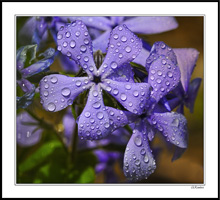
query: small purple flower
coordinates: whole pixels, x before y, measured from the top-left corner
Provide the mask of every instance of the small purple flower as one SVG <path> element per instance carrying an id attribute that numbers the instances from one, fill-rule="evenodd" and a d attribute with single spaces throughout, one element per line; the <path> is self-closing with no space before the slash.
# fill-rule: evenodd
<path id="1" fill-rule="evenodd" d="M 16 124 L 17 143 L 21 146 L 25 146 L 24 147 L 28 146 L 32 146 L 36 144 L 40 141 L 42 132 L 43 131 L 39 124 L 39 122 L 26 112 L 23 112 L 17 115 Z"/>
<path id="2" fill-rule="evenodd" d="M 58 49 L 63 54 L 76 61 L 84 70 L 88 75 L 88 77 L 69 77 L 62 75 L 51 75 L 47 76 L 40 81 L 40 93 L 43 106 L 47 111 L 55 112 L 63 109 L 69 105 L 72 105 L 74 99 L 82 92 L 90 88 L 86 105 L 78 120 L 78 132 L 81 138 L 84 138 L 92 140 L 100 139 L 106 136 L 115 129 L 128 123 L 130 113 L 143 114 L 143 108 L 147 100 L 147 93 L 149 90 L 149 84 L 145 83 L 135 83 L 132 76 L 133 74 L 131 68 L 128 63 L 130 62 L 140 53 L 142 46 L 141 40 L 135 35 L 124 25 L 116 27 L 111 33 L 108 50 L 105 58 L 98 70 L 97 69 L 93 58 L 92 47 L 92 43 L 87 29 L 83 22 L 78 20 L 61 27 L 61 28 L 57 35 Z M 102 93 L 103 88 L 106 91 L 119 101 L 122 106 L 132 113 L 121 111 L 110 107 L 106 107 L 103 102 Z"/>
<path id="3" fill-rule="evenodd" d="M 151 104 L 146 105 L 148 108 L 145 113 L 138 117 L 133 125 L 133 133 L 127 145 L 124 158 L 124 173 L 127 178 L 132 181 L 137 181 L 146 179 L 153 173 L 156 168 L 156 163 L 150 147 L 149 141 L 152 141 L 156 132 L 158 131 L 163 134 L 167 141 L 168 141 L 179 148 L 176 152 L 174 156 L 176 160 L 184 151 L 187 147 L 188 137 L 186 118 L 181 114 L 173 112 L 162 112 L 158 109 L 157 104 L 161 99 L 176 87 L 180 81 L 180 70 L 177 64 L 176 56 L 173 50 L 163 42 L 156 42 L 153 46 L 149 56 L 146 62 L 146 68 L 149 72 L 148 79 L 148 83 L 151 85 L 152 89 L 150 96 L 151 100 Z"/>
<path id="4" fill-rule="evenodd" d="M 194 103 L 197 96 L 198 92 L 202 79 L 201 78 L 197 78 L 193 79 L 190 83 L 191 76 L 194 69 L 195 68 L 199 53 L 196 49 L 190 48 L 183 48 L 181 49 L 174 49 L 174 51 L 177 57 L 178 65 L 180 69 L 181 73 L 181 82 L 178 86 L 173 92 L 177 97 L 169 101 L 169 103 L 170 107 L 174 108 L 178 105 L 177 112 L 184 113 L 184 105 L 189 108 L 191 113 L 193 112 Z"/>
<path id="5" fill-rule="evenodd" d="M 27 54 L 29 53 L 31 54 L 31 58 L 29 62 L 30 64 L 35 58 L 36 60 L 36 51 L 37 45 L 28 45 L 22 47 L 18 49 L 16 58 L 17 76 L 17 83 L 23 91 L 25 94 L 21 97 L 17 97 L 17 108 L 25 108 L 29 106 L 32 102 L 35 92 L 35 85 L 31 83 L 28 79 L 29 78 L 41 72 L 48 70 L 50 65 L 53 63 L 55 50 L 51 48 L 48 49 L 43 53 L 38 56 L 43 56 L 44 58 L 27 67 L 26 68 L 25 63 L 27 59 Z"/>

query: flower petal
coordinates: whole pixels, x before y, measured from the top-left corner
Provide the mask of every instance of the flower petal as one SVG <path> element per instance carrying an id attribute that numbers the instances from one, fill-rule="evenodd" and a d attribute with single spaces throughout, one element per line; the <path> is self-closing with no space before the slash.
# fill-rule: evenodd
<path id="1" fill-rule="evenodd" d="M 134 84 L 134 74 L 133 69 L 130 64 L 124 64 L 120 67 L 107 77 L 108 79 L 112 79 L 113 81 L 126 82 L 133 82 Z"/>
<path id="2" fill-rule="evenodd" d="M 65 26 L 60 28 L 57 35 L 57 41 L 58 45 L 57 49 L 63 54 L 74 60 L 78 64 L 86 71 L 89 76 L 93 76 L 94 73 L 95 75 L 97 70 L 96 68 L 93 57 L 92 46 L 92 42 L 87 29 L 85 25 L 82 21 L 75 21 L 70 24 L 69 23 L 65 24 Z"/>
<path id="3" fill-rule="evenodd" d="M 180 158 L 186 150 L 186 148 L 180 148 L 176 146 L 175 145 L 175 149 L 174 154 L 172 158 L 172 162 Z"/>
<path id="4" fill-rule="evenodd" d="M 105 31 L 105 30 L 109 30 L 113 24 L 111 20 L 110 21 L 107 17 L 89 16 L 83 16 L 85 17 L 79 16 L 75 16 L 77 17 L 61 17 L 63 20 L 67 22 L 68 18 L 71 21 L 80 20 L 89 27 L 97 28 L 97 29 Z"/>
<path id="5" fill-rule="evenodd" d="M 71 145 L 72 140 L 72 136 L 73 136 L 76 124 L 75 120 L 71 111 L 71 109 L 68 109 L 66 114 L 65 114 L 63 118 L 64 134 L 65 143 L 67 146 Z"/>
<path id="6" fill-rule="evenodd" d="M 147 83 L 132 83 L 130 82 L 126 84 L 123 82 L 114 81 L 110 79 L 105 79 L 101 85 L 103 89 L 104 89 L 115 98 L 117 99 L 120 104 L 124 106 L 124 108 L 133 113 L 136 114 L 140 115 L 144 112 L 144 108 L 146 104 L 149 99 L 150 89 L 150 85 Z"/>
<path id="7" fill-rule="evenodd" d="M 196 49 L 190 48 L 175 48 L 177 49 L 173 49 L 177 57 L 178 66 L 179 66 L 181 73 L 181 80 L 183 87 L 186 93 L 187 92 L 188 88 L 192 73 L 196 64 L 199 54 L 199 53 Z"/>
<path id="8" fill-rule="evenodd" d="M 187 148 L 188 139 L 187 122 L 186 118 L 181 114 L 173 112 L 169 113 L 169 112 L 165 113 L 155 113 L 150 117 L 149 121 L 151 124 L 153 126 L 161 132 L 163 133 L 163 135 L 168 139 L 166 140 L 177 146 L 181 148 Z"/>
<path id="9" fill-rule="evenodd" d="M 80 68 L 80 66 L 76 64 L 77 63 L 73 60 L 72 60 L 65 56 L 61 54 L 59 57 L 60 58 L 59 60 L 63 69 L 64 69 L 66 73 L 71 72 L 75 74 L 79 72 Z"/>
<path id="10" fill-rule="evenodd" d="M 111 20 L 114 24 L 114 25 L 119 24 L 121 24 L 123 21 L 125 17 L 123 16 L 111 16 L 111 18 L 110 16 Z"/>
<path id="11" fill-rule="evenodd" d="M 167 45 L 163 42 L 161 41 L 159 41 L 154 43 L 150 52 L 150 54 L 146 61 L 146 65 L 145 66 L 147 71 L 149 71 L 149 69 L 152 63 L 153 62 L 161 56 L 165 56 L 166 58 L 171 60 L 175 66 L 176 64 L 177 66 L 177 59 L 175 54 L 172 48 Z"/>
<path id="12" fill-rule="evenodd" d="M 39 128 L 38 123 L 37 121 L 26 112 L 21 112 L 23 113 L 18 114 L 16 118 L 16 127 L 17 143 L 22 146 L 31 146 L 39 142 L 41 138 L 42 131 L 43 130 Z"/>
<path id="13" fill-rule="evenodd" d="M 106 53 L 107 51 L 108 44 L 109 42 L 110 34 L 111 30 L 108 30 L 106 31 L 98 37 L 97 38 L 93 40 L 93 50 L 95 51 L 100 50 L 103 52 L 101 53 Z"/>
<path id="14" fill-rule="evenodd" d="M 136 124 L 131 137 L 127 145 L 124 157 L 124 163 L 123 170 L 126 177 L 131 181 L 139 181 L 145 179 L 146 179 L 153 173 L 156 168 L 156 163 L 149 145 L 148 140 L 146 134 L 146 124 L 141 121 L 139 124 Z"/>
<path id="15" fill-rule="evenodd" d="M 105 58 L 99 70 L 99 72 L 102 78 L 104 78 L 111 74 L 112 72 L 122 65 L 130 62 L 138 56 L 142 48 L 142 44 L 141 39 L 140 39 L 134 34 L 124 25 L 122 26 L 118 26 L 112 30 L 111 35 L 109 41 L 107 53 Z"/>
<path id="16" fill-rule="evenodd" d="M 44 54 L 45 58 L 33 64 L 28 67 L 23 69 L 20 71 L 23 77 L 26 78 L 30 77 L 41 72 L 48 70 L 50 66 L 54 61 L 54 57 L 55 51 L 53 48 L 50 48 L 46 50 L 47 51 L 42 54 L 43 56 Z"/>
<path id="17" fill-rule="evenodd" d="M 178 24 L 174 17 L 167 16 L 159 17 L 153 17 L 147 16 L 145 17 L 134 17 L 123 22 L 123 24 L 126 24 L 128 28 L 132 31 L 136 33 L 149 34 L 154 34 L 163 32 L 178 28 Z"/>
<path id="18" fill-rule="evenodd" d="M 185 105 L 189 108 L 191 113 L 193 113 L 194 106 L 195 100 L 197 96 L 198 92 L 202 79 L 200 78 L 196 78 L 192 80 L 188 88 L 188 95 L 185 101 Z"/>
<path id="19" fill-rule="evenodd" d="M 30 92 L 34 90 L 35 88 L 36 87 L 27 80 L 22 78 L 21 80 L 17 80 L 18 85 L 20 86 L 24 93 L 25 92 L 26 94 L 26 92 Z"/>
<path id="20" fill-rule="evenodd" d="M 140 65 L 145 66 L 146 62 L 146 60 L 148 57 L 150 53 L 150 52 L 143 48 L 142 49 L 140 53 L 132 62 L 134 62 Z"/>
<path id="21" fill-rule="evenodd" d="M 45 76 L 39 83 L 40 89 L 41 103 L 42 103 L 45 110 L 53 112 L 59 111 L 65 108 L 69 105 L 72 105 L 74 99 L 82 92 L 87 89 L 91 87 L 92 83 L 89 81 L 88 77 L 70 77 L 63 75 L 56 74 L 52 74 L 52 75 Z"/>
<path id="22" fill-rule="evenodd" d="M 164 56 L 161 56 L 161 57 L 155 60 L 151 65 L 149 70 L 148 83 L 153 87 L 153 91 L 151 93 L 151 97 L 155 99 L 157 103 L 163 96 L 164 96 L 172 90 L 177 86 L 180 80 L 180 72 L 179 68 L 168 59 Z"/>
<path id="23" fill-rule="evenodd" d="M 81 139 L 94 140 L 98 140 L 106 137 L 111 131 L 110 122 L 108 114 L 104 105 L 100 86 L 99 84 L 97 85 L 93 85 L 91 89 L 90 90 L 86 105 L 83 110 L 78 119 L 78 132 Z"/>

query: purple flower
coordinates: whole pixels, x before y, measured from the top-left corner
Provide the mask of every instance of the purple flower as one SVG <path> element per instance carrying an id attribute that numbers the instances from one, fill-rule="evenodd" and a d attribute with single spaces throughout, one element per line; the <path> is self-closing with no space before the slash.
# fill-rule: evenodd
<path id="1" fill-rule="evenodd" d="M 85 138 L 91 140 L 100 139 L 106 136 L 115 129 L 128 123 L 130 113 L 126 111 L 121 111 L 110 107 L 106 107 L 103 102 L 102 93 L 103 89 L 115 98 L 116 98 L 121 105 L 129 111 L 136 114 L 143 114 L 143 106 L 147 100 L 147 91 L 149 91 L 149 84 L 145 83 L 134 83 L 132 76 L 133 74 L 131 68 L 128 63 L 132 61 L 139 53 L 142 47 L 141 40 L 128 29 L 125 25 L 116 27 L 111 33 L 108 51 L 104 60 L 97 71 L 93 57 L 91 39 L 86 27 L 83 22 L 77 20 L 61 28 L 57 35 L 58 43 L 58 49 L 63 54 L 76 61 L 85 71 L 88 75 L 88 77 L 69 77 L 62 75 L 51 75 L 47 76 L 40 81 L 40 93 L 43 106 L 47 111 L 57 112 L 72 104 L 74 99 L 82 92 L 89 89 L 88 99 L 84 109 L 78 120 L 78 132 L 81 138 Z M 96 62 L 101 62 L 97 57 Z"/>
<path id="2" fill-rule="evenodd" d="M 39 122 L 26 112 L 23 112 L 17 115 L 16 124 L 17 142 L 20 146 L 24 146 L 25 147 L 34 145 L 40 141 L 42 132 L 43 131 L 41 127 L 40 126 Z"/>
<path id="3" fill-rule="evenodd" d="M 176 97 L 169 101 L 169 103 L 170 107 L 174 108 L 178 105 L 177 112 L 184 113 L 184 105 L 189 108 L 191 113 L 193 112 L 194 103 L 202 80 L 201 78 L 197 78 L 193 79 L 190 83 L 191 76 L 194 69 L 195 68 L 199 53 L 196 49 L 190 48 L 183 48 L 179 49 L 174 49 L 174 51 L 177 57 L 178 65 L 180 69 L 181 73 L 181 82 L 175 90 L 173 91 L 176 96 Z"/>
<path id="4" fill-rule="evenodd" d="M 125 17 L 121 16 L 103 17 L 90 16 L 80 17 L 75 17 L 69 16 L 60 18 L 64 21 L 70 20 L 72 21 L 77 19 L 81 20 L 91 29 L 95 29 L 99 31 L 93 41 L 93 51 L 100 50 L 105 53 L 108 46 L 108 42 L 112 29 L 119 25 L 125 24 L 133 33 L 142 34 L 155 34 L 175 29 L 178 27 L 178 24 L 174 17 L 165 16 L 159 17 L 161 16 L 153 17 L 149 16 L 137 17 Z M 141 65 L 145 66 L 146 57 L 148 57 L 151 46 L 142 39 L 143 46 L 142 50 L 137 58 L 135 58 L 133 62 L 135 62 Z M 61 26 L 62 22 L 58 25 Z"/>
<path id="5" fill-rule="evenodd" d="M 28 45 L 22 47 L 17 50 L 16 60 L 17 74 L 17 83 L 20 87 L 24 93 L 24 95 L 20 97 L 17 97 L 17 108 L 25 108 L 29 106 L 32 102 L 35 92 L 35 85 L 31 83 L 28 79 L 41 72 L 48 70 L 50 65 L 53 63 L 55 50 L 51 48 L 48 49 L 43 53 L 38 56 L 43 56 L 44 58 L 32 64 L 31 63 L 35 58 L 36 60 L 36 51 L 37 45 Z M 28 54 L 32 55 L 30 61 L 29 59 L 30 66 L 25 66 L 25 62 L 27 62 L 28 58 Z"/>
<path id="6" fill-rule="evenodd" d="M 181 114 L 173 112 L 161 112 L 157 105 L 160 100 L 177 86 L 180 80 L 180 70 L 177 64 L 176 56 L 173 50 L 163 42 L 156 42 L 153 46 L 149 56 L 146 62 L 146 68 L 149 73 L 147 82 L 151 85 L 152 89 L 150 96 L 151 100 L 151 104 L 146 105 L 148 108 L 145 113 L 138 117 L 133 125 L 133 133 L 127 145 L 124 158 L 124 173 L 127 178 L 132 181 L 137 181 L 146 179 L 153 173 L 156 168 L 156 163 L 150 147 L 149 141 L 152 141 L 156 132 L 158 131 L 163 134 L 167 141 L 178 147 L 174 155 L 174 160 L 180 157 L 187 147 L 188 136 L 187 127 L 187 122 L 184 116 Z"/>

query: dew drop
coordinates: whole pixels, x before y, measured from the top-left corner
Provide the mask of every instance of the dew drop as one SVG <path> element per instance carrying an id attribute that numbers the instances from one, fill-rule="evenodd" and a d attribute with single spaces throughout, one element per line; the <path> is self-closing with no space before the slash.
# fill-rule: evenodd
<path id="1" fill-rule="evenodd" d="M 138 137 L 137 135 L 134 139 L 134 143 L 137 145 L 135 146 L 141 146 L 142 144 L 142 139 L 140 135 Z"/>
<path id="2" fill-rule="evenodd" d="M 125 49 L 126 52 L 129 53 L 131 52 L 131 47 L 127 46 Z"/>
<path id="3" fill-rule="evenodd" d="M 81 33 L 78 31 L 74 34 L 78 37 L 79 37 Z"/>
<path id="4" fill-rule="evenodd" d="M 96 116 L 97 116 L 97 118 L 101 120 L 101 118 L 102 120 L 104 116 L 102 112 L 98 112 Z"/>
<path id="5" fill-rule="evenodd" d="M 89 59 L 86 55 L 84 58 L 85 63 L 86 62 L 90 61 L 89 60 Z"/>
<path id="6" fill-rule="evenodd" d="M 120 98 L 121 98 L 122 101 L 124 101 L 128 98 L 127 97 L 124 93 L 122 93 Z"/>
<path id="7" fill-rule="evenodd" d="M 65 33 L 66 38 L 68 38 L 72 35 L 71 34 L 69 31 Z"/>
<path id="8" fill-rule="evenodd" d="M 63 88 L 61 92 L 64 97 L 65 95 L 65 97 L 69 96 L 71 92 L 69 88 Z"/>
<path id="9" fill-rule="evenodd" d="M 68 45 L 66 41 L 64 43 L 63 41 L 63 46 L 64 48 L 68 46 L 66 45 Z"/>
<path id="10" fill-rule="evenodd" d="M 85 118 L 86 116 L 87 118 L 91 116 L 90 112 L 86 111 L 88 112 L 85 112 L 84 116 L 85 114 Z"/>
<path id="11" fill-rule="evenodd" d="M 162 72 L 160 70 L 156 73 L 160 76 L 162 75 Z"/>
<path id="12" fill-rule="evenodd" d="M 57 50 L 60 51 L 62 50 L 61 46 L 59 45 L 58 44 Z"/>
<path id="13" fill-rule="evenodd" d="M 114 95 L 117 95 L 119 93 L 118 89 L 114 89 L 113 92 Z"/>
<path id="14" fill-rule="evenodd" d="M 164 59 L 161 61 L 164 66 L 166 63 L 167 63 L 165 59 Z"/>
<path id="15" fill-rule="evenodd" d="M 44 87 L 46 88 L 44 89 L 46 89 L 50 88 L 49 87 L 48 83 L 47 85 L 46 83 Z"/>
<path id="16" fill-rule="evenodd" d="M 135 161 L 135 165 L 138 165 L 136 166 L 140 165 L 140 160 L 139 159 Z"/>
<path id="17" fill-rule="evenodd" d="M 97 90 L 93 91 L 93 96 L 96 97 L 98 96 L 98 92 L 96 91 Z"/>
<path id="18" fill-rule="evenodd" d="M 131 102 L 129 102 L 129 106 L 132 107 L 133 103 Z"/>
<path id="19" fill-rule="evenodd" d="M 122 36 L 121 39 L 122 42 L 126 42 L 127 40 L 128 39 L 124 36 Z"/>
<path id="20" fill-rule="evenodd" d="M 166 84 L 168 87 L 170 85 L 169 81 L 166 81 L 165 85 Z"/>
<path id="21" fill-rule="evenodd" d="M 160 84 L 161 83 L 161 79 L 157 79 L 156 82 Z"/>
<path id="22" fill-rule="evenodd" d="M 54 103 L 49 103 L 47 108 L 48 108 L 49 111 L 53 111 L 57 108 L 56 107 Z"/>
<path id="23" fill-rule="evenodd" d="M 91 118 L 90 120 L 90 124 L 91 122 L 92 124 L 95 122 L 94 118 Z"/>
<path id="24" fill-rule="evenodd" d="M 152 69 L 151 72 L 153 74 L 157 73 L 156 72 L 156 71 Z"/>
<path id="25" fill-rule="evenodd" d="M 146 153 L 145 149 L 141 149 L 140 153 L 142 154 L 140 155 L 144 155 Z"/>
<path id="26" fill-rule="evenodd" d="M 88 38 L 84 39 L 84 44 L 88 45 L 89 44 L 89 40 L 87 39 Z"/>
<path id="27" fill-rule="evenodd" d="M 117 67 L 117 63 L 116 62 L 112 62 L 111 64 L 111 68 L 114 69 L 118 68 Z"/>
<path id="28" fill-rule="evenodd" d="M 62 37 L 62 34 L 59 34 L 57 37 L 58 40 L 62 39 L 63 35 Z"/>
<path id="29" fill-rule="evenodd" d="M 107 121 L 104 125 L 105 128 L 109 128 L 109 126 L 110 126 L 108 122 Z"/>
<path id="30" fill-rule="evenodd" d="M 97 102 L 93 104 L 93 108 L 96 108 L 97 109 L 101 107 L 101 103 L 99 102 Z"/>
<path id="31" fill-rule="evenodd" d="M 81 45 L 80 49 L 82 52 L 86 52 L 87 49 L 85 45 Z"/>
<path id="32" fill-rule="evenodd" d="M 131 85 L 127 84 L 126 83 L 125 87 L 128 91 L 129 90 L 131 89 Z"/>
<path id="33" fill-rule="evenodd" d="M 149 162 L 149 159 L 147 153 L 144 157 L 144 162 L 147 163 Z"/>
<path id="34" fill-rule="evenodd" d="M 99 130 L 95 133 L 100 136 L 101 135 L 101 131 Z"/>
<path id="35" fill-rule="evenodd" d="M 73 48 L 76 46 L 76 43 L 73 39 L 70 43 L 70 47 Z"/>
<path id="36" fill-rule="evenodd" d="M 178 127 L 179 125 L 179 119 L 175 118 L 172 122 L 172 125 Z"/>
<path id="37" fill-rule="evenodd" d="M 139 96 L 139 95 L 138 91 L 134 91 L 133 94 L 135 97 Z"/>
<path id="38" fill-rule="evenodd" d="M 77 80 L 75 84 L 77 87 L 80 87 L 82 83 L 81 82 L 80 80 Z"/>
<path id="39" fill-rule="evenodd" d="M 49 94 L 49 92 L 48 91 L 44 91 L 44 95 L 46 98 Z"/>
<path id="40" fill-rule="evenodd" d="M 167 73 L 168 77 L 172 78 L 173 76 L 172 72 L 168 71 L 170 72 Z"/>

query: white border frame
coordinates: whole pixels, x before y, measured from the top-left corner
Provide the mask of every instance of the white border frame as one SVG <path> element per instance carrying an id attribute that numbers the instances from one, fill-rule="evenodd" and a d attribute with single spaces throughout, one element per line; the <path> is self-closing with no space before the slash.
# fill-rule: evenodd
<path id="1" fill-rule="evenodd" d="M 218 53 L 217 44 L 217 26 L 218 28 L 217 19 L 217 3 L 141 3 L 136 3 L 3 3 L 3 58 L 3 63 L 2 67 L 3 71 L 3 125 L 2 138 L 3 143 L 2 147 L 3 153 L 3 197 L 217 197 L 217 165 L 217 132 L 215 128 L 217 128 L 217 87 L 217 51 Z M 14 98 L 14 77 L 6 76 L 14 70 L 14 58 L 12 58 L 15 41 L 14 40 L 14 19 L 15 15 L 37 15 L 42 13 L 42 15 L 67 15 L 101 15 L 104 13 L 111 15 L 117 14 L 124 15 L 137 15 L 137 10 L 144 15 L 172 15 L 176 16 L 189 15 L 197 16 L 206 15 L 206 30 L 204 36 L 206 39 L 204 44 L 206 56 L 204 66 L 210 65 L 212 69 L 204 67 L 204 77 L 206 81 L 204 85 L 205 108 L 203 113 L 206 113 L 204 131 L 208 133 L 204 139 L 206 139 L 206 152 L 204 152 L 206 156 L 206 183 L 205 187 L 197 186 L 197 189 L 192 190 L 191 185 L 176 185 L 172 184 L 160 185 L 148 185 L 144 184 L 132 185 L 110 185 L 105 185 L 106 187 L 100 187 L 95 184 L 89 185 L 36 185 L 26 186 L 22 185 L 16 186 L 14 183 L 15 174 L 13 174 L 15 164 L 13 159 L 15 156 L 12 149 L 14 138 L 14 128 L 11 124 L 12 115 L 15 111 Z M 56 10 L 56 13 L 51 12 Z"/>

